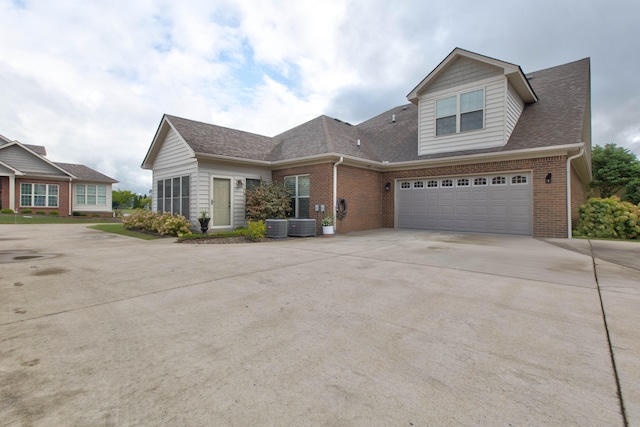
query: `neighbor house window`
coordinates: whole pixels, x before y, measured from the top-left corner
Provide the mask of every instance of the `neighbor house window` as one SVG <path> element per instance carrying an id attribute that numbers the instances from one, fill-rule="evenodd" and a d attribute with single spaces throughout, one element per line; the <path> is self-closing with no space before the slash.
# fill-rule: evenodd
<path id="1" fill-rule="evenodd" d="M 43 184 L 21 183 L 20 190 L 20 203 L 21 207 L 58 207 L 59 201 L 59 186 L 56 184 Z"/>
<path id="2" fill-rule="evenodd" d="M 77 184 L 75 187 L 75 204 L 77 205 L 106 206 L 107 202 L 106 192 L 107 190 L 105 185 L 99 185 Z"/>
<path id="3" fill-rule="evenodd" d="M 482 129 L 484 125 L 484 89 L 479 89 L 436 100 L 436 135 L 445 135 L 474 130 Z"/>
<path id="4" fill-rule="evenodd" d="M 285 186 L 290 191 L 291 197 L 291 215 L 297 218 L 309 218 L 309 211 L 310 179 L 310 175 L 300 175 L 298 176 L 285 177 Z"/>
<path id="5" fill-rule="evenodd" d="M 190 180 L 189 176 L 182 176 L 157 181 L 157 192 L 156 199 L 158 212 L 168 212 L 172 214 L 178 214 L 188 218 L 190 217 L 189 207 L 190 203 Z"/>

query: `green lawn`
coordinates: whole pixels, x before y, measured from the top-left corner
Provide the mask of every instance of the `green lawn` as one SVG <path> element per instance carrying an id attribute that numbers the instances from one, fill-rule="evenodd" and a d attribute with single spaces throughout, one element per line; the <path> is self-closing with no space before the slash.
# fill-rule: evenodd
<path id="1" fill-rule="evenodd" d="M 150 240 L 157 239 L 157 236 L 152 235 L 131 230 L 125 229 L 121 223 L 112 223 L 108 224 L 100 224 L 89 226 L 87 227 L 94 229 L 102 231 L 125 236 L 138 238 L 146 240 Z"/>

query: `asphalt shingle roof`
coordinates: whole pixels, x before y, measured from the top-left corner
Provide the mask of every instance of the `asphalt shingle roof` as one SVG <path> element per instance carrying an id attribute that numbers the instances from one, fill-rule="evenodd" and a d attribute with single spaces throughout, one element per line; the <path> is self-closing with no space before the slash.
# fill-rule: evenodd
<path id="1" fill-rule="evenodd" d="M 176 129 L 194 152 L 268 161 L 286 160 L 331 153 L 356 157 L 369 160 L 395 162 L 422 160 L 482 153 L 501 152 L 531 148 L 570 144 L 582 141 L 584 121 L 591 119 L 585 115 L 588 107 L 590 83 L 590 59 L 581 60 L 528 74 L 529 82 L 539 98 L 538 102 L 526 105 L 516 126 L 507 144 L 501 147 L 434 154 L 423 156 L 418 156 L 418 107 L 411 103 L 393 108 L 357 125 L 352 125 L 323 115 L 273 137 L 269 137 L 167 115 L 164 116 Z"/>
<path id="2" fill-rule="evenodd" d="M 54 162 L 57 166 L 61 168 L 78 178 L 85 181 L 106 182 L 117 183 L 118 181 L 99 172 L 84 165 L 76 164 Z"/>

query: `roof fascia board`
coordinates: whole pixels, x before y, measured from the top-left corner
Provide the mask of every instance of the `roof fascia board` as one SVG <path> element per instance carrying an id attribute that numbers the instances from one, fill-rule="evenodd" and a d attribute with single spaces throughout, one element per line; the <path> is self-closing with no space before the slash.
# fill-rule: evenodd
<path id="1" fill-rule="evenodd" d="M 141 165 L 141 168 L 149 170 L 153 169 L 151 164 L 157 155 L 165 138 L 169 131 L 171 129 L 175 131 L 181 141 L 194 156 L 196 154 L 191 147 L 168 119 L 166 114 L 165 114 L 155 134 L 150 147 Z"/>
<path id="2" fill-rule="evenodd" d="M 24 173 L 5 163 L 1 161 L 0 160 L 0 165 L 4 167 L 13 172 L 16 176 L 21 176 L 25 175 Z"/>
<path id="3" fill-rule="evenodd" d="M 465 57 L 503 69 L 504 74 L 512 83 L 526 103 L 534 102 L 538 99 L 529 83 L 520 66 L 469 51 L 460 48 L 456 48 L 433 70 L 407 95 L 407 99 L 416 105 L 420 91 L 431 81 L 436 78 L 451 62 L 459 57 Z"/>
<path id="4" fill-rule="evenodd" d="M 394 170 L 415 169 L 423 167 L 430 167 L 445 166 L 453 164 L 470 164 L 479 162 L 500 161 L 535 158 L 551 156 L 576 154 L 585 144 L 580 142 L 561 146 L 547 147 L 542 147 L 531 149 L 514 150 L 502 152 L 496 152 L 437 158 L 433 159 L 402 162 L 389 163 L 385 170 Z"/>
<path id="5" fill-rule="evenodd" d="M 229 156 L 198 152 L 194 152 L 194 158 L 198 160 L 202 159 L 205 160 L 214 160 L 230 164 L 242 164 L 246 165 L 248 164 L 253 165 L 270 167 L 273 163 L 269 161 L 258 160 L 252 159 Z"/>
<path id="6" fill-rule="evenodd" d="M 496 152 L 465 155 L 399 162 L 375 161 L 337 153 L 328 153 L 274 162 L 200 153 L 195 154 L 195 158 L 219 161 L 230 164 L 248 164 L 266 167 L 275 170 L 290 167 L 308 166 L 314 164 L 337 161 L 343 156 L 344 164 L 359 167 L 364 167 L 382 172 L 443 166 L 455 164 L 470 164 L 479 162 L 500 161 L 550 156 L 576 154 L 585 144 L 581 142 L 558 146 Z"/>

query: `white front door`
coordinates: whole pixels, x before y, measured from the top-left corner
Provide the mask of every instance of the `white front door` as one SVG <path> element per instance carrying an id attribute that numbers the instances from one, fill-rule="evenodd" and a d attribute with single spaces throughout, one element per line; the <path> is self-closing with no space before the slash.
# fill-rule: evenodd
<path id="1" fill-rule="evenodd" d="M 213 227 L 231 226 L 231 199 L 230 195 L 231 191 L 231 180 L 224 178 L 215 178 L 214 176 L 212 186 L 213 190 L 212 209 L 212 223 Z"/>

